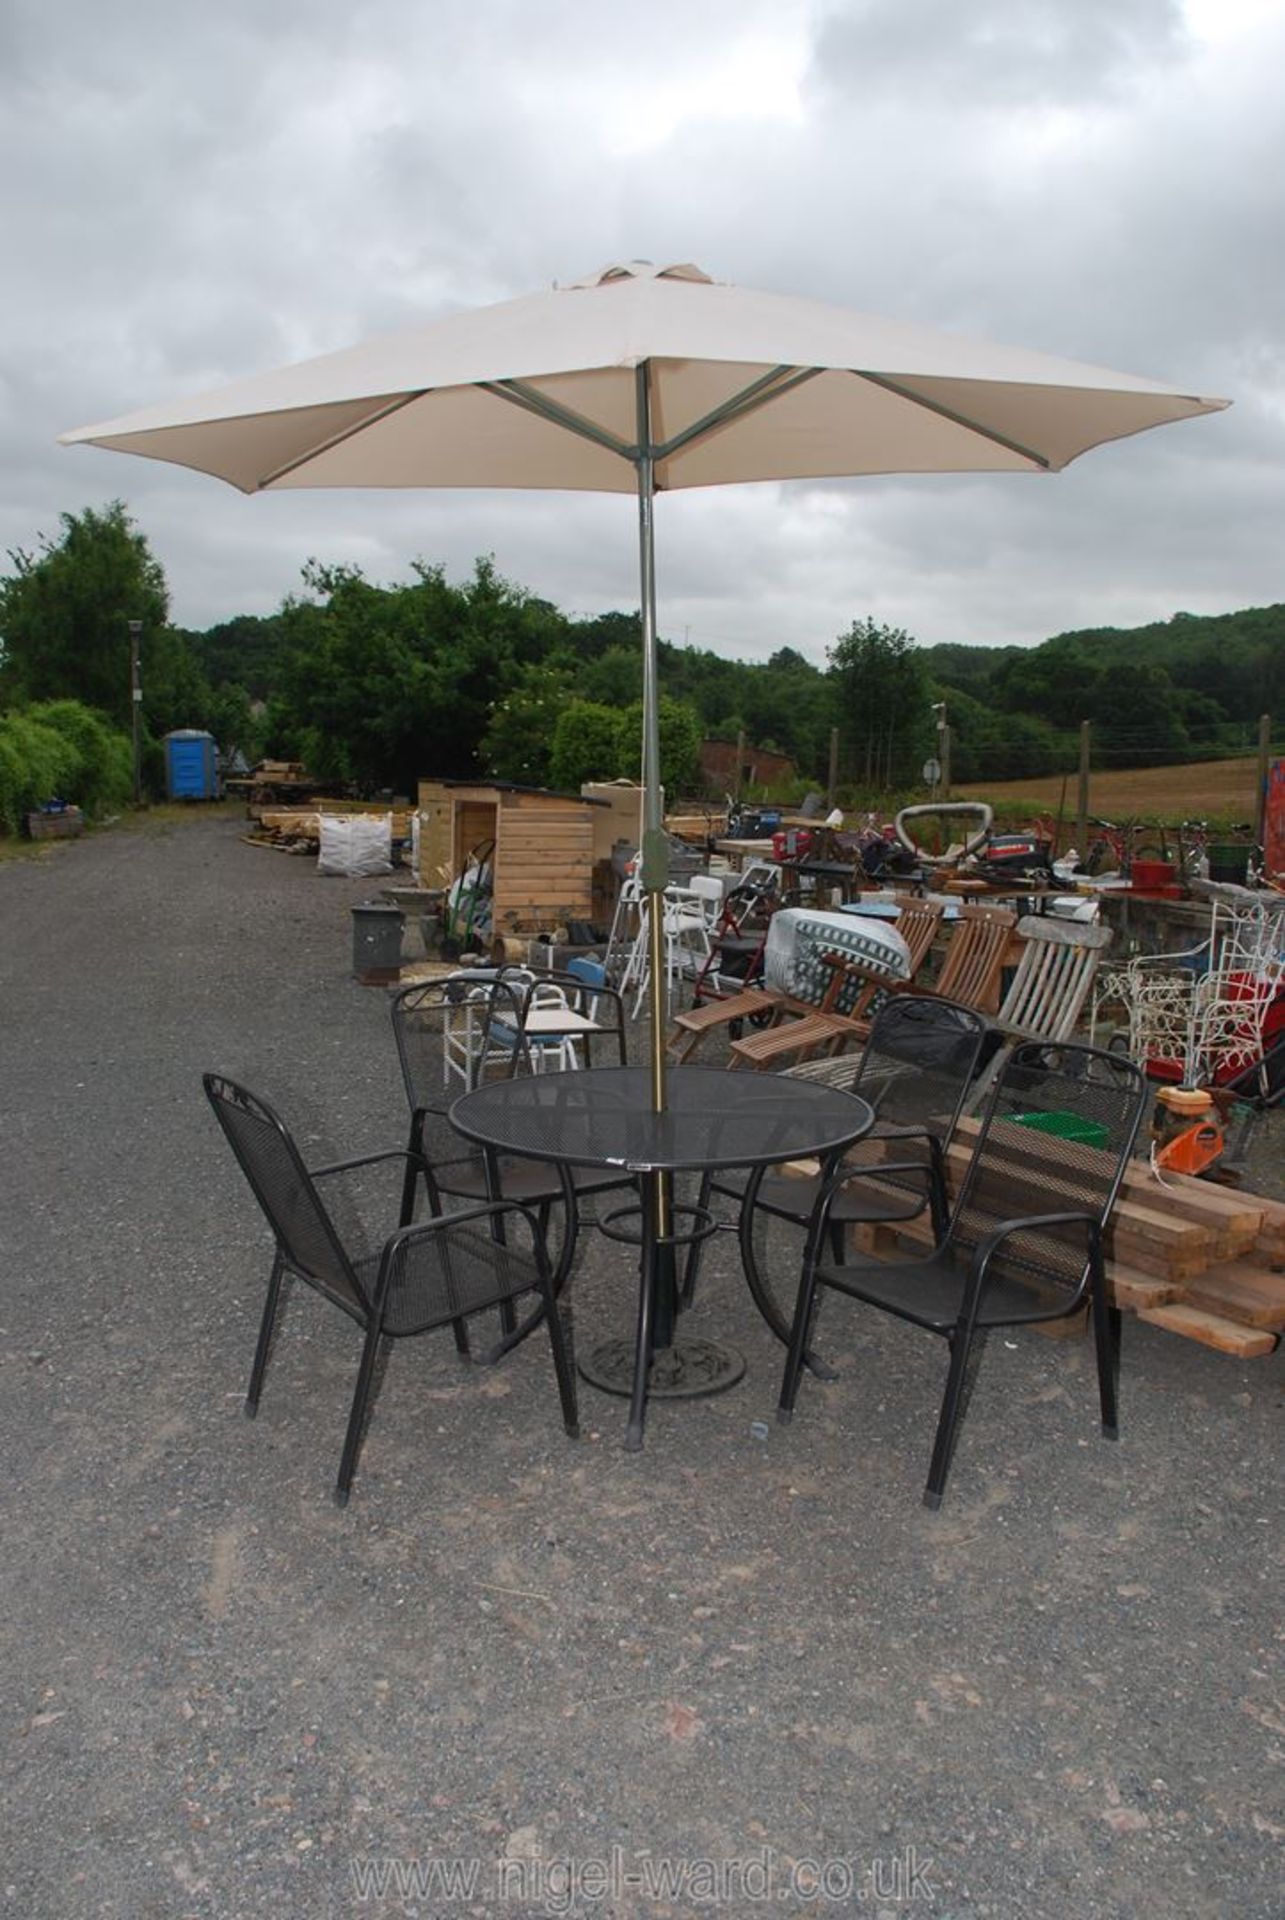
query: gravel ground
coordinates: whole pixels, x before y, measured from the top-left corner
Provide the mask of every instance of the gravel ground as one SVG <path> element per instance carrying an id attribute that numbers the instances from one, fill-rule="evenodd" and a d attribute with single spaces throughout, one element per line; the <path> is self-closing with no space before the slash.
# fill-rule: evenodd
<path id="1" fill-rule="evenodd" d="M 644 1453 L 623 1452 L 624 1404 L 582 1388 L 582 1440 L 564 1438 L 542 1339 L 493 1370 L 461 1368 L 448 1336 L 403 1344 L 392 1356 L 346 1512 L 330 1500 L 358 1351 L 354 1327 L 302 1288 L 292 1295 L 255 1424 L 241 1410 L 271 1249 L 198 1086 L 209 1065 L 243 1077 L 282 1107 L 317 1158 L 400 1142 L 404 1121 L 384 994 L 352 981 L 349 907 L 371 884 L 318 879 L 311 863 L 244 845 L 236 822 L 209 816 L 172 829 L 107 832 L 0 868 L 0 970 L 5 1100 L 0 1432 L 5 1454 L 1 1899 L 25 1918 L 387 1914 L 656 1916 L 693 1911 L 1037 1916 L 1276 1916 L 1283 1813 L 1272 1795 L 1285 1721 L 1272 1671 L 1279 1360 L 1242 1363 L 1128 1322 L 1119 1447 L 1101 1442 L 1087 1345 L 1020 1334 L 989 1347 L 942 1512 L 919 1505 L 944 1355 L 897 1323 L 835 1303 L 824 1330 L 840 1379 L 805 1386 L 792 1428 L 772 1422 L 782 1352 L 755 1318 L 721 1239 L 693 1318 L 744 1350 L 747 1378 L 723 1398 L 652 1410 Z M 573 1288 L 580 1341 L 627 1324 L 633 1287 L 627 1254 L 593 1235 Z"/>

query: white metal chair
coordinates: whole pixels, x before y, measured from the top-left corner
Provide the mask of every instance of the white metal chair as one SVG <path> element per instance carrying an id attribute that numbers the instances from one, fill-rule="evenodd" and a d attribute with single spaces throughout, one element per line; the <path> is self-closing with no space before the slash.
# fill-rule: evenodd
<path id="1" fill-rule="evenodd" d="M 1130 1057 L 1150 1067 L 1156 1078 L 1178 1078 L 1188 1087 L 1230 1080 L 1262 1058 L 1266 1025 L 1272 1006 L 1285 984 L 1285 902 L 1268 898 L 1244 907 L 1213 899 L 1209 936 L 1197 946 L 1184 952 L 1137 956 L 1105 980 L 1099 1000 L 1122 1002 L 1127 1020 L 1127 1044 Z"/>

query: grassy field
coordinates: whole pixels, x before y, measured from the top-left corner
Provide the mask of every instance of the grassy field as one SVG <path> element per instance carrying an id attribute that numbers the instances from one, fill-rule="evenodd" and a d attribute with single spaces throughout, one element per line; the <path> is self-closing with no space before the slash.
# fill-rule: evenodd
<path id="1" fill-rule="evenodd" d="M 1257 809 L 1256 760 L 1253 756 L 1187 765 L 1091 773 L 1088 814 L 1118 822 L 1133 820 L 1173 823 L 1196 818 L 1224 828 L 1254 821 Z M 985 799 L 1007 818 L 1012 813 L 1041 811 L 1073 823 L 1077 807 L 1078 778 L 1074 773 L 1005 783 L 982 783 L 952 788 L 952 797 Z"/>

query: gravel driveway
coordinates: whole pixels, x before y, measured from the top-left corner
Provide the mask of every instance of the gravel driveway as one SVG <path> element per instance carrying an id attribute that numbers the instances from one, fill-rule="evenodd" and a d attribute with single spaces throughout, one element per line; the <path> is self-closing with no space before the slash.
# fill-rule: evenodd
<path id="1" fill-rule="evenodd" d="M 642 1454 L 622 1451 L 623 1405 L 583 1387 L 580 1443 L 562 1435 L 546 1344 L 535 1338 L 497 1370 L 461 1369 L 447 1335 L 393 1352 L 346 1512 L 329 1499 L 359 1350 L 355 1328 L 316 1297 L 294 1290 L 255 1424 L 241 1412 L 271 1249 L 199 1089 L 206 1066 L 241 1076 L 283 1108 L 318 1159 L 401 1141 L 404 1120 L 384 993 L 352 981 L 349 907 L 371 884 L 318 879 L 311 862 L 244 845 L 236 821 L 200 816 L 171 830 L 113 830 L 0 868 L 3 1325 L 3 1900 L 22 1920 L 265 1915 L 662 1915 L 700 1911 L 1029 1916 L 1275 1916 L 1279 1911 L 1281 1702 L 1273 1660 L 1280 1361 L 1236 1362 L 1136 1323 L 1127 1324 L 1120 1445 L 1099 1439 L 1088 1345 L 1023 1335 L 990 1343 L 942 1512 L 918 1503 L 945 1358 L 936 1343 L 837 1301 L 825 1329 L 838 1380 L 805 1384 L 793 1427 L 772 1422 L 781 1359 L 720 1240 L 694 1318 L 732 1338 L 749 1361 L 744 1383 L 719 1399 L 653 1409 Z M 629 1257 L 593 1235 L 573 1289 L 580 1340 L 629 1321 Z"/>

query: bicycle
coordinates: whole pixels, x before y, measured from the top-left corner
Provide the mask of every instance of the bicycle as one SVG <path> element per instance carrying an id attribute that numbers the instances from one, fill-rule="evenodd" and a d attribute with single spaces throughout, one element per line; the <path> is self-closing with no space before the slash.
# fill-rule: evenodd
<path id="1" fill-rule="evenodd" d="M 1090 824 L 1100 832 L 1089 845 L 1081 865 L 1083 871 L 1091 876 L 1114 872 L 1124 879 L 1129 878 L 1135 859 L 1167 861 L 1168 853 L 1163 828 L 1157 828 L 1137 817 L 1118 823 L 1101 818 L 1090 817 Z M 1159 843 L 1139 842 L 1139 836 L 1143 833 L 1159 834 Z"/>
<path id="2" fill-rule="evenodd" d="M 1185 820 L 1177 825 L 1177 879 L 1188 888 L 1194 880 L 1207 880 L 1209 876 L 1208 845 L 1208 822 L 1204 820 Z"/>

